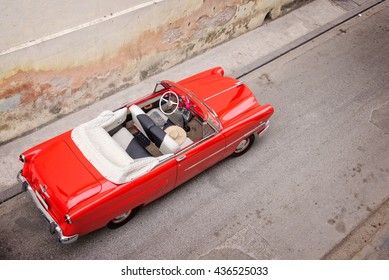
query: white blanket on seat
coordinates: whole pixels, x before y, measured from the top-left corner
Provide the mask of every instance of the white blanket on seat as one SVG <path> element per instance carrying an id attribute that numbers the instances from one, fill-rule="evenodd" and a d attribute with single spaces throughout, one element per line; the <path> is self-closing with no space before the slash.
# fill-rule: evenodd
<path id="1" fill-rule="evenodd" d="M 105 111 L 96 118 L 73 129 L 71 135 L 74 142 L 83 154 L 100 173 L 108 180 L 116 184 L 120 184 L 128 182 L 148 172 L 159 163 L 158 159 L 153 157 L 149 157 L 133 160 L 126 152 L 108 133 L 106 129 L 111 127 L 116 122 L 115 113 L 110 111 Z"/>

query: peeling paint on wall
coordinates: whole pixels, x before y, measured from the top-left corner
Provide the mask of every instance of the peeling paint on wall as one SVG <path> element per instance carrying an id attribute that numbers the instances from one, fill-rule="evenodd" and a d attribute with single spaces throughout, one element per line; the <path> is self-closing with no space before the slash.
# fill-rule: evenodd
<path id="1" fill-rule="evenodd" d="M 89 26 L 37 44 L 0 55 L 0 144 L 63 115 L 71 112 L 125 88 L 147 77 L 169 68 L 214 46 L 262 25 L 266 16 L 270 13 L 272 18 L 280 15 L 282 6 L 294 0 L 228 0 L 224 1 L 198 0 L 185 1 L 171 0 L 159 2 L 148 7 Z"/>

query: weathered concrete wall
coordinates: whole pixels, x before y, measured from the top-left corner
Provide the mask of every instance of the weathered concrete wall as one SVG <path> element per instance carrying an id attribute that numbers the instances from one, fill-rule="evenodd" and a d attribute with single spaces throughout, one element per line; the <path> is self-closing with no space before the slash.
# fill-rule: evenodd
<path id="1" fill-rule="evenodd" d="M 20 1 L 0 0 L 1 9 L 0 24 L 0 100 L 0 143 L 7 141 L 54 119 L 131 85 L 146 77 L 170 67 L 207 49 L 257 27 L 262 24 L 266 16 L 276 17 L 280 14 L 282 6 L 294 0 L 230 0 L 221 1 L 203 0 L 115 1 L 107 2 L 102 0 L 70 1 L 59 4 L 46 0 L 30 2 L 31 7 L 27 7 L 25 1 Z"/>

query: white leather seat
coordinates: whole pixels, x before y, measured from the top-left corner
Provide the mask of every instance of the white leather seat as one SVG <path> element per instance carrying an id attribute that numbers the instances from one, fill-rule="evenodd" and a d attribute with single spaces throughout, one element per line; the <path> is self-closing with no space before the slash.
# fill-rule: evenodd
<path id="1" fill-rule="evenodd" d="M 122 126 L 126 120 L 128 111 L 127 107 L 123 107 L 125 108 L 122 108 L 113 112 L 112 111 L 114 120 L 113 122 L 103 127 L 105 130 L 109 132 L 109 131 L 114 130 L 120 126 Z"/>
<path id="2" fill-rule="evenodd" d="M 187 137 L 184 142 L 184 144 L 183 142 L 180 146 L 180 149 L 184 148 L 192 144 L 194 142 L 188 137 Z"/>
<path id="3" fill-rule="evenodd" d="M 147 116 L 143 110 L 138 106 L 136 105 L 132 105 L 129 109 L 131 113 L 135 126 L 145 135 L 147 135 L 149 137 L 148 129 L 149 130 L 151 126 L 155 125 L 154 123 L 149 116 Z"/>
<path id="4" fill-rule="evenodd" d="M 86 123 L 80 125 L 72 130 L 71 135 L 72 139 L 85 157 L 106 179 L 117 184 L 126 183 L 148 172 L 160 162 L 160 158 L 155 158 L 151 156 L 138 158 L 134 158 L 129 155 L 123 147 L 126 144 L 124 140 L 133 135 L 118 135 L 114 138 L 109 135 L 105 128 L 115 122 L 114 112 L 105 111 L 96 118 Z M 124 132 L 125 127 L 118 131 Z"/>
<path id="5" fill-rule="evenodd" d="M 127 152 L 127 153 L 131 158 L 135 159 L 147 157 L 150 157 L 151 155 L 126 128 L 122 128 L 111 137 Z"/>
<path id="6" fill-rule="evenodd" d="M 129 109 L 132 115 L 133 120 L 136 127 L 154 143 L 159 149 L 163 154 L 169 154 L 174 153 L 180 149 L 180 146 L 168 135 L 158 126 L 154 123 L 152 119 L 146 114 L 144 112 L 141 108 L 136 105 L 132 105 Z"/>
<path id="7" fill-rule="evenodd" d="M 163 154 L 169 154 L 174 153 L 179 150 L 180 150 L 180 147 L 176 141 L 172 138 L 164 131 L 159 127 L 155 125 L 154 126 L 150 128 L 150 139 L 159 149 Z"/>

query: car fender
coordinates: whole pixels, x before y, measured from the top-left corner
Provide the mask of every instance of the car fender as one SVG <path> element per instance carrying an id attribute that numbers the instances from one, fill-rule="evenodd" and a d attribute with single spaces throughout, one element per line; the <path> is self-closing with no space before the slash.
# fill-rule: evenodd
<path id="1" fill-rule="evenodd" d="M 250 110 L 241 115 L 232 122 L 227 125 L 222 132 L 226 140 L 226 153 L 231 154 L 236 148 L 239 144 L 239 140 L 243 139 L 261 130 L 268 121 L 274 111 L 273 107 L 270 105 L 261 105 Z"/>

